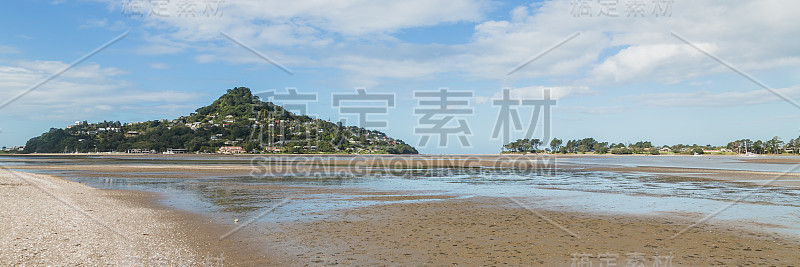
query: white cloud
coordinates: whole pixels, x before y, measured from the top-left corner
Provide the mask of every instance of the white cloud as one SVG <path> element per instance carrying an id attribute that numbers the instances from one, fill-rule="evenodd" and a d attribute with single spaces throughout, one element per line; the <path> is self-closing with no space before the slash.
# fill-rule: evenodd
<path id="1" fill-rule="evenodd" d="M 675 1 L 672 5 L 672 16 L 655 18 L 649 10 L 645 18 L 627 18 L 624 0 L 618 3 L 619 17 L 575 17 L 570 13 L 573 1 L 548 1 L 532 7 L 521 6 L 513 10 L 509 21 L 488 21 L 477 25 L 473 42 L 468 45 L 473 48 L 472 68 L 484 70 L 495 75 L 516 65 L 562 40 L 574 32 L 582 34 L 536 61 L 511 77 L 583 76 L 584 82 L 601 83 L 610 85 L 642 81 L 678 82 L 695 77 L 727 71 L 728 69 L 671 35 L 673 31 L 685 37 L 700 47 L 746 71 L 800 66 L 800 27 L 796 26 L 794 17 L 800 10 L 800 2 L 785 0 L 781 1 Z M 599 5 L 593 5 L 596 12 Z M 625 48 L 616 52 L 617 47 Z"/>
<path id="2" fill-rule="evenodd" d="M 630 107 L 620 106 L 605 106 L 597 107 L 575 106 L 561 108 L 558 110 L 562 111 L 566 110 L 567 111 L 574 111 L 587 114 L 606 114 L 621 113 L 630 110 Z"/>
<path id="3" fill-rule="evenodd" d="M 352 56 L 345 58 L 341 58 L 336 62 L 341 62 L 338 67 L 349 72 L 361 74 L 368 77 L 387 78 L 399 78 L 403 79 L 424 77 L 441 71 L 440 66 L 434 62 L 425 61 L 421 62 L 412 60 L 400 61 L 388 60 L 379 58 L 356 56 Z"/>
<path id="4" fill-rule="evenodd" d="M 191 41 L 219 39 L 219 31 L 225 31 L 235 36 L 240 36 L 256 45 L 268 43 L 277 44 L 292 45 L 301 40 L 303 44 L 330 39 L 326 34 L 334 34 L 350 37 L 377 35 L 391 33 L 401 29 L 464 21 L 478 21 L 482 16 L 483 12 L 488 6 L 488 1 L 476 0 L 411 0 L 403 1 L 381 0 L 304 1 L 252 0 L 224 1 L 219 7 L 220 13 L 208 12 L 205 2 L 196 1 L 193 9 L 188 9 L 179 1 L 170 2 L 161 13 L 166 16 L 144 16 L 151 26 L 161 28 L 166 27 L 172 29 L 174 38 Z M 125 3 L 108 0 L 108 4 L 120 10 Z M 149 10 L 154 7 L 147 7 L 143 10 Z M 211 5 L 212 10 L 218 7 Z"/>
<path id="5" fill-rule="evenodd" d="M 633 46 L 623 49 L 615 55 L 608 58 L 592 70 L 590 76 L 597 80 L 607 79 L 616 82 L 623 82 L 646 79 L 670 83 L 680 81 L 698 75 L 704 70 L 723 67 L 692 47 L 684 44 L 656 44 L 652 45 L 641 45 Z M 714 44 L 698 43 L 697 46 L 710 53 L 715 53 L 718 49 Z"/>
<path id="6" fill-rule="evenodd" d="M 398 43 L 391 34 L 404 29 L 451 23 L 480 21 L 492 4 L 487 0 L 415 0 L 403 1 L 381 0 L 305 1 L 282 1 L 240 0 L 236 1 L 226 1 L 220 6 L 222 14 L 215 16 L 204 15 L 206 2 L 195 1 L 194 16 L 179 16 L 181 1 L 172 1 L 167 5 L 166 16 L 145 15 L 141 17 L 145 26 L 151 33 L 144 37 L 146 44 L 137 48 L 138 53 L 150 55 L 179 54 L 190 50 L 201 56 L 194 56 L 197 62 L 205 63 L 222 61 L 237 64 L 264 64 L 265 62 L 222 36 L 221 31 L 269 56 L 286 66 L 306 66 L 339 68 L 360 77 L 375 75 L 379 77 L 395 77 L 394 71 L 384 67 L 381 74 L 371 68 L 355 66 L 351 59 L 366 64 L 389 65 L 408 70 L 414 69 L 413 60 L 394 63 L 378 55 L 373 59 L 359 59 L 361 46 L 352 45 L 366 40 L 370 46 L 381 47 L 386 43 Z M 120 10 L 125 2 L 107 0 L 108 5 L 116 10 Z M 420 62 L 420 65 L 433 66 L 436 62 Z M 130 19 L 140 19 L 137 15 Z"/>
<path id="7" fill-rule="evenodd" d="M 127 28 L 127 25 L 122 21 L 118 20 L 111 22 L 106 18 L 99 19 L 97 18 L 86 19 L 88 20 L 84 21 L 85 22 L 78 27 L 82 29 L 89 28 L 100 28 L 107 29 L 113 31 L 117 31 L 122 30 Z"/>
<path id="8" fill-rule="evenodd" d="M 511 19 L 486 21 L 476 25 L 472 40 L 468 43 L 444 48 L 439 45 L 417 45 L 417 55 L 402 53 L 406 57 L 398 57 L 392 52 L 368 55 L 371 59 L 360 59 L 358 67 L 347 64 L 333 64 L 357 77 L 395 77 L 404 79 L 426 77 L 448 72 L 460 72 L 468 79 L 517 80 L 544 77 L 569 77 L 578 84 L 616 85 L 647 81 L 678 83 L 692 78 L 729 71 L 728 69 L 670 34 L 673 30 L 693 42 L 699 47 L 747 71 L 800 66 L 800 49 L 795 44 L 800 42 L 800 28 L 794 26 L 792 14 L 800 13 L 800 4 L 789 1 L 775 1 L 760 3 L 744 1 L 683 1 L 674 3 L 671 17 L 662 17 L 630 18 L 626 17 L 623 3 L 619 8 L 620 18 L 576 18 L 570 14 L 570 1 L 549 1 L 534 5 L 517 7 L 511 11 Z M 578 31 L 579 36 L 556 48 L 512 75 L 506 75 L 512 68 L 567 38 Z M 336 59 L 359 58 L 348 54 L 362 55 L 363 49 L 335 49 Z M 450 49 L 448 53 L 437 54 L 432 52 Z M 415 70 L 400 72 L 408 75 L 399 75 L 397 70 Z M 391 44 L 392 49 L 402 45 Z M 379 43 L 374 46 L 386 46 Z"/>
<path id="9" fill-rule="evenodd" d="M 158 35 L 144 36 L 145 42 L 147 43 L 136 48 L 136 52 L 140 54 L 149 55 L 158 55 L 175 54 L 180 53 L 185 51 L 191 47 L 191 45 L 186 43 L 173 40 L 168 36 L 163 34 Z"/>
<path id="10" fill-rule="evenodd" d="M 447 46 L 432 44 L 410 45 L 391 35 L 403 29 L 462 22 L 478 22 L 492 6 L 485 0 L 447 1 L 443 0 L 377 1 L 346 0 L 340 1 L 271 1 L 243 0 L 224 2 L 222 16 L 179 17 L 174 4 L 166 17 L 144 16 L 145 25 L 159 33 L 146 37 L 147 45 L 140 47 L 137 52 L 156 55 L 180 53 L 190 49 L 198 53 L 197 62 L 225 61 L 236 64 L 251 64 L 260 60 L 218 34 L 223 31 L 290 67 L 312 66 L 338 68 L 358 80 L 428 78 L 443 73 L 461 73 L 465 79 L 487 79 L 501 81 L 523 81 L 535 78 L 563 77 L 577 84 L 614 85 L 650 81 L 673 83 L 729 70 L 672 36 L 671 31 L 678 33 L 725 60 L 747 71 L 800 66 L 800 27 L 796 26 L 796 14 L 800 12 L 800 2 L 788 0 L 756 1 L 735 0 L 729 1 L 673 1 L 671 16 L 656 17 L 651 13 L 654 3 L 646 1 L 646 17 L 627 18 L 627 1 L 618 2 L 619 17 L 575 17 L 571 12 L 573 1 L 549 1 L 519 6 L 510 11 L 510 19 L 482 21 L 475 26 L 471 40 L 467 43 Z M 505 75 L 515 66 L 563 40 L 577 31 L 580 35 L 511 75 Z M 202 13 L 203 4 L 198 4 L 196 12 Z M 114 6 L 120 5 L 119 1 L 108 1 Z"/>
<path id="11" fill-rule="evenodd" d="M 0 45 L 0 54 L 17 54 L 20 52 L 16 47 L 5 45 Z"/>
<path id="12" fill-rule="evenodd" d="M 154 63 L 150 64 L 150 67 L 154 69 L 167 69 L 170 67 L 167 64 L 159 62 Z"/>
<path id="13" fill-rule="evenodd" d="M 57 120 L 92 117 L 106 114 L 110 111 L 135 108 L 143 109 L 145 105 L 158 103 L 165 104 L 180 103 L 198 98 L 198 94 L 172 91 L 165 91 L 155 92 L 136 89 L 129 82 L 115 78 L 126 72 L 115 68 L 104 68 L 96 64 L 83 64 L 70 69 L 61 75 L 18 99 L 2 110 L 3 115 L 14 115 L 18 119 L 34 119 Z M 57 71 L 69 65 L 65 62 L 55 61 L 15 61 L 13 62 L 0 62 L 0 99 L 10 99 Z"/>
<path id="14" fill-rule="evenodd" d="M 584 86 L 556 86 L 552 87 L 544 86 L 529 86 L 531 87 L 513 88 L 509 91 L 509 97 L 512 99 L 543 99 L 545 89 L 546 90 L 550 90 L 550 98 L 558 100 L 571 95 L 587 95 L 595 93 L 591 88 Z M 476 97 L 476 103 L 480 104 L 484 103 L 488 103 L 492 100 L 501 99 L 503 98 L 503 91 L 495 93 L 492 97 Z"/>
<path id="15" fill-rule="evenodd" d="M 648 106 L 671 107 L 738 107 L 772 103 L 778 103 L 788 105 L 792 105 L 789 103 L 779 103 L 786 101 L 767 90 L 763 89 L 758 89 L 754 90 L 741 92 L 734 91 L 713 93 L 703 90 L 685 93 L 648 94 L 634 97 L 643 104 Z M 783 96 L 796 101 L 800 101 L 800 86 L 794 86 L 792 87 L 774 89 L 774 91 Z"/>
<path id="16" fill-rule="evenodd" d="M 671 35 L 673 31 L 685 37 L 699 47 L 746 71 L 800 66 L 800 27 L 796 27 L 794 16 L 800 11 L 799 1 L 675 1 L 671 17 L 654 17 L 650 12 L 646 18 L 627 18 L 623 1 L 619 3 L 620 18 L 591 17 L 576 18 L 570 14 L 571 1 L 549 1 L 532 6 L 521 6 L 511 10 L 511 19 L 507 21 L 486 21 L 476 26 L 472 42 L 457 47 L 463 54 L 431 59 L 429 61 L 450 63 L 437 68 L 443 71 L 460 71 L 471 77 L 518 80 L 541 77 L 577 76 L 580 83 L 615 85 L 645 81 L 675 83 L 702 76 L 731 71 L 722 65 Z M 509 76 L 505 75 L 510 69 L 575 33 L 580 31 L 580 35 Z"/>

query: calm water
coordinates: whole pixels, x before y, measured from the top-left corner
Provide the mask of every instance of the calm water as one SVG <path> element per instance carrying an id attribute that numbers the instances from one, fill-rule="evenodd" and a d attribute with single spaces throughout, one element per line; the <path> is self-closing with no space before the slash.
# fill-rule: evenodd
<path id="1" fill-rule="evenodd" d="M 782 156 L 778 157 L 772 156 L 746 157 L 734 156 L 603 156 L 599 157 L 573 157 L 560 159 L 560 162 L 568 163 L 598 165 L 606 165 L 630 167 L 638 167 L 642 166 L 655 167 L 670 167 L 693 168 L 754 171 L 787 172 L 800 172 L 800 168 L 796 168 L 794 164 L 775 164 L 753 163 L 747 162 L 746 160 L 755 158 L 760 159 L 787 158 L 800 159 L 800 157 L 792 156 Z"/>
<path id="2" fill-rule="evenodd" d="M 432 168 L 393 170 L 387 174 L 352 176 L 287 174 L 258 177 L 246 176 L 206 176 L 190 178 L 114 178 L 120 173 L 94 173 L 97 177 L 83 177 L 80 172 L 36 171 L 61 175 L 71 180 L 83 183 L 96 188 L 138 190 L 163 193 L 165 205 L 201 213 L 223 220 L 234 218 L 251 218 L 278 203 L 288 196 L 295 199 L 260 219 L 267 222 L 322 219 L 326 216 L 314 213 L 371 205 L 432 200 L 379 201 L 351 199 L 366 196 L 355 193 L 306 193 L 302 190 L 270 190 L 257 187 L 273 185 L 316 188 L 347 189 L 353 191 L 395 192 L 399 195 L 446 195 L 464 198 L 474 196 L 513 197 L 533 208 L 560 211 L 564 210 L 605 214 L 619 214 L 640 215 L 698 214 L 702 216 L 724 209 L 711 221 L 741 224 L 760 223 L 774 225 L 770 230 L 800 237 L 800 190 L 796 188 L 767 186 L 762 187 L 738 183 L 712 181 L 690 178 L 660 177 L 653 174 L 586 171 L 558 171 L 554 173 L 530 173 L 505 169 L 479 168 Z M 761 171 L 786 171 L 794 166 L 787 164 L 765 164 L 745 163 L 736 157 L 711 157 L 660 156 L 656 157 L 592 157 L 559 159 L 559 162 L 624 166 L 652 166 Z M 18 157 L 0 159 L 0 164 L 11 167 L 28 164 L 65 164 L 249 164 L 251 157 L 107 157 L 66 156 L 62 157 L 39 157 L 34 161 L 19 161 Z M 180 173 L 133 173 L 130 175 L 159 174 L 168 177 Z"/>

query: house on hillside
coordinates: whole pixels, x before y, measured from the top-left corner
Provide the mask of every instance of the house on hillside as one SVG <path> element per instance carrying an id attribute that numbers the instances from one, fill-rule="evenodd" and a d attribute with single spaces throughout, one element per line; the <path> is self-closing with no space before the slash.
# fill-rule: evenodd
<path id="1" fill-rule="evenodd" d="M 156 152 L 155 150 L 141 149 L 129 149 L 125 152 L 131 154 L 155 154 Z"/>
<path id="2" fill-rule="evenodd" d="M 179 149 L 167 148 L 167 150 L 162 154 L 183 154 L 188 153 L 188 150 L 186 149 Z"/>
<path id="3" fill-rule="evenodd" d="M 238 146 L 224 146 L 226 147 L 222 147 L 219 149 L 219 153 L 224 154 L 235 154 L 244 153 L 244 151 L 242 147 Z"/>
<path id="4" fill-rule="evenodd" d="M 265 151 L 274 153 L 278 153 L 281 152 L 281 148 L 279 147 L 267 147 L 266 146 Z"/>

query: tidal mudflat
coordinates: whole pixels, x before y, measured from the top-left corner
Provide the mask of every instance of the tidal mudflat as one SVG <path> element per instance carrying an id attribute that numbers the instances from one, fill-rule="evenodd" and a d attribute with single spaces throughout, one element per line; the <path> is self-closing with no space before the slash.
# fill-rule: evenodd
<path id="1" fill-rule="evenodd" d="M 788 157 L 775 161 L 750 161 L 734 157 L 576 157 L 502 156 L 252 156 L 163 155 L 151 156 L 107 155 L 49 156 L 18 156 L 2 158 L 3 168 L 43 175 L 53 175 L 97 189 L 92 192 L 136 192 L 145 195 L 161 209 L 186 216 L 159 217 L 205 234 L 206 239 L 189 241 L 189 255 L 227 254 L 225 262 L 232 266 L 254 260 L 265 263 L 302 265 L 307 264 L 469 264 L 569 265 L 575 260 L 589 260 L 596 264 L 610 257 L 621 263 L 642 257 L 647 265 L 668 260 L 677 265 L 736 265 L 755 264 L 790 265 L 800 261 L 795 252 L 800 248 L 800 199 L 796 182 L 800 177 Z M 3 184 L 4 194 L 12 198 L 18 192 Z M 243 246 L 249 250 L 231 251 Z"/>

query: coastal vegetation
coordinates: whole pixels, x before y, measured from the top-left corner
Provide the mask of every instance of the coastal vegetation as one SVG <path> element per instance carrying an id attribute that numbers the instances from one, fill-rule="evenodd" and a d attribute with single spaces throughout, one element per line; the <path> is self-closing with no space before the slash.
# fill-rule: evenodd
<path id="1" fill-rule="evenodd" d="M 158 120 L 126 123 L 105 121 L 97 123 L 79 122 L 65 128 L 52 128 L 47 132 L 28 141 L 24 149 L 25 153 L 121 152 L 136 153 L 349 153 L 376 154 L 418 154 L 417 150 L 401 140 L 389 137 L 382 132 L 358 127 L 344 125 L 293 113 L 278 105 L 260 100 L 246 87 L 238 87 L 229 90 L 210 105 L 199 108 L 194 113 L 171 120 Z"/>
<path id="2" fill-rule="evenodd" d="M 538 148 L 544 143 L 538 139 L 519 139 L 503 146 L 503 153 L 550 153 L 573 154 L 649 154 L 653 155 L 666 154 L 684 154 L 688 155 L 699 154 L 743 154 L 747 153 L 760 154 L 800 154 L 800 137 L 783 142 L 780 137 L 776 136 L 768 141 L 743 139 L 733 141 L 724 146 L 678 144 L 657 146 L 653 145 L 651 141 L 639 141 L 635 143 L 618 143 L 600 142 L 591 137 L 577 140 L 568 140 L 565 144 L 562 139 L 555 138 L 549 141 L 549 147 Z"/>

